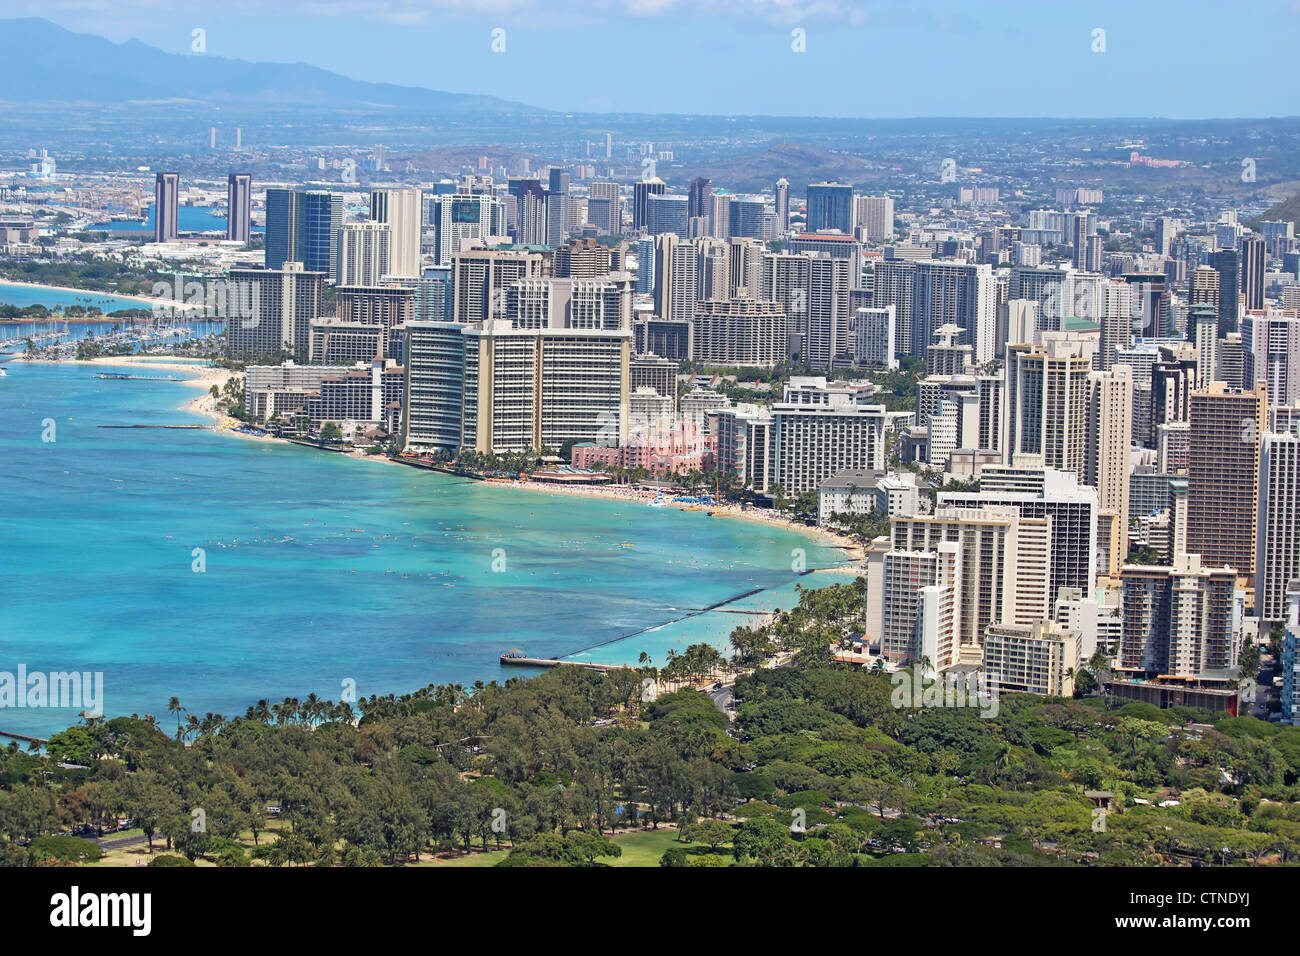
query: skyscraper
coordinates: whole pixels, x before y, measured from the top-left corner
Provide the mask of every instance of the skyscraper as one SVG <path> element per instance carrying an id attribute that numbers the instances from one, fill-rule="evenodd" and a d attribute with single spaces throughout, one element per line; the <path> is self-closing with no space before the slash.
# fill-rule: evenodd
<path id="1" fill-rule="evenodd" d="M 1238 252 L 1234 249 L 1215 251 L 1209 254 L 1209 265 L 1218 272 L 1219 278 L 1218 288 L 1219 294 L 1218 308 L 1219 326 L 1219 336 L 1221 340 L 1227 333 L 1239 331 L 1239 309 L 1240 267 Z"/>
<path id="2" fill-rule="evenodd" d="M 1240 257 L 1240 277 L 1243 305 L 1246 311 L 1264 309 L 1264 295 L 1265 279 L 1268 260 L 1265 241 L 1261 236 L 1249 235 L 1242 238 L 1239 251 Z"/>
<path id="3" fill-rule="evenodd" d="M 455 253 L 452 257 L 452 278 L 454 294 L 452 316 L 453 321 L 461 323 L 474 323 L 500 318 L 505 314 L 506 300 L 506 288 L 517 279 L 540 278 L 542 273 L 542 255 L 520 250 L 471 249 Z"/>
<path id="4" fill-rule="evenodd" d="M 597 226 L 598 230 L 614 235 L 620 234 L 622 227 L 621 202 L 621 190 L 618 182 L 608 181 L 598 181 L 590 183 L 588 206 L 588 221 Z"/>
<path id="5" fill-rule="evenodd" d="M 1214 381 L 1206 389 L 1192 392 L 1190 399 L 1190 418 L 1187 547 L 1190 554 L 1199 554 L 1207 564 L 1232 566 L 1240 578 L 1254 578 L 1259 494 L 1259 463 L 1261 436 L 1267 426 L 1268 388 L 1262 383 L 1252 391 L 1231 390 L 1222 382 Z"/>
<path id="6" fill-rule="evenodd" d="M 1294 312 L 1289 313 L 1277 310 L 1259 310 L 1254 312 L 1248 311 L 1242 316 L 1240 325 L 1243 367 L 1242 382 L 1248 384 L 1262 381 L 1268 384 L 1269 400 L 1272 405 L 1292 405 L 1300 400 L 1300 317 Z"/>
<path id="7" fill-rule="evenodd" d="M 1057 596 L 1063 587 L 1080 589 L 1084 594 L 1092 594 L 1096 587 L 1098 499 L 1094 488 L 1080 484 L 1075 473 L 1045 469 L 1039 466 L 987 468 L 981 472 L 981 490 L 977 492 L 939 492 L 938 509 L 951 505 L 967 507 L 1009 506 L 1017 508 L 1022 516 L 1032 518 L 1050 517 L 1051 576 L 1048 593 Z"/>
<path id="8" fill-rule="evenodd" d="M 913 292 L 915 280 L 915 262 L 908 260 L 880 260 L 875 263 L 872 270 L 872 280 L 873 290 L 872 305 L 876 308 L 894 307 L 896 327 L 896 355 L 912 355 L 912 340 Z M 922 342 L 918 348 L 923 348 L 927 343 Z"/>
<path id="9" fill-rule="evenodd" d="M 515 329 L 507 322 L 496 320 L 465 328 L 462 446 L 487 454 L 561 447 L 567 441 L 604 441 L 612 444 L 626 441 L 629 418 L 629 367 L 631 332 L 555 329 Z"/>
<path id="10" fill-rule="evenodd" d="M 1091 234 L 1086 241 L 1086 251 L 1083 268 L 1090 272 L 1100 272 L 1102 268 L 1104 251 L 1104 242 L 1101 236 Z"/>
<path id="11" fill-rule="evenodd" d="M 159 243 L 171 241 L 178 238 L 179 173 L 159 172 L 156 174 L 155 193 L 155 220 L 154 241 Z"/>
<path id="12" fill-rule="evenodd" d="M 690 182 L 688 197 L 688 218 L 711 216 L 712 208 L 709 197 L 713 194 L 713 185 L 711 179 L 704 177 L 697 177 Z"/>
<path id="13" fill-rule="evenodd" d="M 1013 345 L 1008 347 L 1006 368 L 1007 384 L 1008 434 L 1007 462 L 1019 453 L 1041 456 L 1045 467 L 1085 475 L 1088 459 L 1089 381 L 1095 342 L 1070 333 L 1042 333 L 1042 346 Z"/>
<path id="14" fill-rule="evenodd" d="M 913 277 L 914 285 L 911 307 L 912 328 L 909 343 L 913 357 L 924 359 L 926 349 L 934 340 L 934 334 L 941 327 L 951 324 L 961 329 L 961 344 L 972 346 L 974 363 L 982 365 L 995 359 L 997 304 L 997 288 L 990 265 L 932 260 L 916 261 Z"/>
<path id="15" fill-rule="evenodd" d="M 547 232 L 546 192 L 537 179 L 528 178 L 519 181 L 517 185 L 512 187 L 515 201 L 514 236 L 517 243 L 528 245 L 545 245 Z"/>
<path id="16" fill-rule="evenodd" d="M 665 233 L 671 233 L 683 239 L 689 238 L 688 198 L 678 195 L 669 195 L 661 193 L 650 193 L 645 198 L 643 223 L 648 234 L 655 236 Z"/>
<path id="17" fill-rule="evenodd" d="M 1191 272 L 1188 279 L 1189 287 L 1189 306 L 1209 306 L 1217 313 L 1220 305 L 1219 296 L 1220 273 L 1210 265 L 1198 265 Z"/>
<path id="18" fill-rule="evenodd" d="M 842 471 L 868 469 L 884 472 L 886 411 L 884 405 L 858 405 L 849 393 L 825 389 L 825 379 L 792 379 L 786 389 L 785 401 L 773 404 L 772 453 L 773 481 L 792 495 L 816 490 L 819 482 Z M 801 389 L 803 393 L 797 398 L 793 393 Z"/>
<path id="19" fill-rule="evenodd" d="M 1195 554 L 1174 554 L 1172 566 L 1147 566 L 1127 565 L 1123 568 L 1122 637 L 1116 670 L 1151 676 L 1159 675 L 1190 679 L 1212 676 L 1237 665 L 1233 615 L 1234 579 L 1232 569 L 1210 566 Z"/>
<path id="20" fill-rule="evenodd" d="M 403 448 L 425 450 L 439 449 L 456 450 L 460 447 L 464 397 L 465 325 L 449 322 L 417 321 L 406 324 L 405 389 L 403 404 Z"/>
<path id="21" fill-rule="evenodd" d="M 1089 409 L 1088 462 L 1084 483 L 1097 488 L 1100 511 L 1111 511 L 1115 515 L 1109 547 L 1109 577 L 1116 577 L 1128 548 L 1127 533 L 1130 491 L 1130 448 L 1132 441 L 1133 376 L 1131 367 L 1116 363 L 1107 371 L 1089 373 L 1090 398 Z"/>
<path id="22" fill-rule="evenodd" d="M 663 195 L 666 191 L 666 184 L 660 179 L 656 177 L 635 182 L 633 192 L 633 228 L 639 230 L 646 227 L 647 207 L 647 198 L 651 195 Z"/>
<path id="23" fill-rule="evenodd" d="M 251 174 L 231 172 L 228 177 L 228 193 L 227 240 L 248 243 L 251 233 Z"/>
<path id="24" fill-rule="evenodd" d="M 1292 590 L 1287 596 L 1286 624 L 1281 663 L 1282 679 L 1281 702 L 1281 713 L 1284 719 L 1294 725 L 1300 722 L 1300 590 Z"/>
<path id="25" fill-rule="evenodd" d="M 893 239 L 894 229 L 894 200 L 887 196 L 862 196 L 857 199 L 857 225 L 863 241 L 887 241 Z"/>
<path id="26" fill-rule="evenodd" d="M 1217 336 L 1218 324 L 1217 309 L 1208 305 L 1201 305 L 1190 308 L 1188 316 L 1188 337 L 1194 343 L 1197 354 L 1197 387 L 1206 388 L 1209 382 L 1215 379 L 1218 367 L 1219 341 Z"/>
<path id="27" fill-rule="evenodd" d="M 1293 582 L 1300 578 L 1300 435 L 1293 432 L 1267 432 L 1262 439 L 1260 458 L 1260 492 L 1256 550 L 1255 589 L 1256 611 L 1262 621 L 1284 621 L 1288 591 Z"/>
<path id="28" fill-rule="evenodd" d="M 1174 241 L 1181 229 L 1182 224 L 1179 220 L 1169 217 L 1159 217 L 1156 222 L 1156 252 L 1162 256 L 1169 256 Z"/>
<path id="29" fill-rule="evenodd" d="M 1070 217 L 1071 232 L 1070 237 L 1073 254 L 1073 265 L 1076 270 L 1085 270 L 1087 258 L 1087 243 L 1090 232 L 1089 227 L 1091 219 L 1089 213 L 1078 213 Z"/>
<path id="30" fill-rule="evenodd" d="M 951 542 L 939 542 L 933 550 L 908 550 L 892 549 L 883 555 L 879 631 L 882 657 L 898 663 L 928 659 L 932 669 L 940 673 L 958 662 L 960 647 L 958 623 L 961 564 L 959 547 Z"/>
<path id="31" fill-rule="evenodd" d="M 340 229 L 337 271 L 333 278 L 337 285 L 368 286 L 377 285 L 382 277 L 392 272 L 391 265 L 391 231 L 388 224 L 371 221 L 347 224 Z"/>
<path id="32" fill-rule="evenodd" d="M 816 184 L 810 184 L 807 188 L 807 217 L 806 232 L 838 231 L 850 235 L 853 230 L 853 191 L 850 185 L 824 182 Z"/>
<path id="33" fill-rule="evenodd" d="M 774 202 L 778 229 L 782 235 L 789 230 L 789 192 L 790 184 L 784 177 L 777 180 L 774 189 Z"/>
<path id="34" fill-rule="evenodd" d="M 547 222 L 547 245 L 557 247 L 563 244 L 568 234 L 570 198 L 569 188 L 570 180 L 569 173 L 561 167 L 552 167 L 549 172 L 549 186 L 545 195 Z"/>
<path id="35" fill-rule="evenodd" d="M 787 323 L 785 311 L 779 303 L 748 299 L 728 301 L 710 299 L 696 303 L 691 332 L 691 357 L 693 361 L 745 367 L 770 367 L 785 361 L 787 357 Z"/>
<path id="36" fill-rule="evenodd" d="M 959 644 L 969 647 L 980 646 L 988 625 L 1000 623 L 1032 623 L 1050 615 L 1050 546 L 1051 522 L 1046 518 L 1025 517 L 1015 506 L 969 507 L 940 506 L 933 515 L 894 517 L 891 521 L 891 541 L 895 550 L 935 551 L 942 541 L 956 543 L 961 559 L 958 581 L 957 632 Z"/>
<path id="37" fill-rule="evenodd" d="M 422 257 L 421 253 L 423 206 L 423 191 L 418 188 L 372 190 L 370 200 L 370 217 L 373 222 L 386 224 L 390 231 L 388 272 L 397 276 L 418 276 L 421 272 Z"/>
<path id="38" fill-rule="evenodd" d="M 731 209 L 732 195 L 724 190 L 711 191 L 707 200 L 707 207 L 706 214 L 709 225 L 708 235 L 714 238 L 729 239 L 731 235 Z"/>
<path id="39" fill-rule="evenodd" d="M 690 320 L 694 317 L 695 304 L 698 299 L 699 276 L 697 247 L 693 244 L 680 242 L 673 232 L 659 234 L 655 239 L 654 272 L 654 311 L 659 318 L 665 320 Z"/>
<path id="40" fill-rule="evenodd" d="M 232 269 L 229 274 L 230 292 L 228 299 L 227 346 L 231 356 L 245 359 L 273 355 L 282 351 L 292 352 L 300 361 L 306 361 L 309 355 L 311 322 L 320 314 L 326 273 L 306 271 L 299 262 L 287 261 L 278 269 Z"/>
<path id="41" fill-rule="evenodd" d="M 637 275 L 635 291 L 639 294 L 652 294 L 655 286 L 655 240 L 649 237 L 638 239 L 636 245 Z"/>
<path id="42" fill-rule="evenodd" d="M 330 276 L 337 275 L 338 241 L 343 219 L 343 196 L 334 193 L 301 191 L 281 188 L 270 188 L 266 196 L 266 232 L 265 261 L 267 269 L 278 269 L 287 261 L 301 262 L 307 272 L 322 272 Z"/>
<path id="43" fill-rule="evenodd" d="M 500 197 L 484 193 L 459 192 L 434 196 L 430 203 L 430 216 L 434 229 L 434 265 L 450 265 L 454 254 L 458 252 L 463 240 L 503 237 L 507 234 L 504 206 Z"/>
<path id="44" fill-rule="evenodd" d="M 849 294 L 851 275 L 848 260 L 830 257 L 824 253 L 808 254 L 768 253 L 763 256 L 759 288 L 762 298 L 783 304 L 787 315 L 791 337 L 797 344 L 799 357 L 818 369 L 830 369 L 833 358 L 853 351 L 849 336 Z"/>
<path id="45" fill-rule="evenodd" d="M 1133 309 L 1132 304 L 1132 288 L 1128 284 L 1107 281 L 1101 285 L 1101 312 L 1100 316 L 1101 336 L 1100 365 L 1105 370 L 1115 363 L 1117 350 L 1129 347 L 1132 340 Z"/>

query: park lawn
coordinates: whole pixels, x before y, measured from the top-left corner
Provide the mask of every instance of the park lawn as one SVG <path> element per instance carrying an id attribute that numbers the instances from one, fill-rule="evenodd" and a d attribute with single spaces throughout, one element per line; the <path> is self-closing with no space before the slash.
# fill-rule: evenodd
<path id="1" fill-rule="evenodd" d="M 599 861 L 613 867 L 657 867 L 664 852 L 671 847 L 702 846 L 678 842 L 678 831 L 675 827 L 666 826 L 660 828 L 620 834 L 614 838 L 623 851 L 621 857 Z M 423 852 L 419 864 L 408 862 L 407 866 L 434 867 L 493 867 L 508 856 L 509 848 L 499 850 L 475 851 L 446 858 L 438 858 Z M 145 843 L 108 851 L 96 866 L 132 866 L 145 864 L 154 856 L 165 854 L 165 838 L 156 834 L 153 855 L 148 854 Z M 265 844 L 281 826 L 280 821 L 273 821 L 262 834 L 261 842 Z M 253 848 L 251 833 L 240 834 L 240 840 L 250 852 Z M 195 861 L 197 866 L 215 866 L 213 862 L 201 858 Z"/>
<path id="2" fill-rule="evenodd" d="M 156 835 L 153 853 L 148 853 L 146 843 L 106 851 L 104 856 L 93 866 L 126 867 L 145 865 L 153 858 L 164 855 L 180 856 L 175 850 L 165 850 L 165 838 L 159 839 Z M 200 858 L 194 861 L 195 867 L 216 867 L 214 862 Z"/>
<path id="3" fill-rule="evenodd" d="M 619 858 L 602 860 L 611 866 L 618 867 L 657 867 L 664 852 L 671 847 L 676 846 L 686 847 L 692 845 L 678 841 L 679 832 L 675 827 L 639 831 L 614 838 L 624 853 Z"/>
<path id="4" fill-rule="evenodd" d="M 619 858 L 605 858 L 599 861 L 613 867 L 657 867 L 664 852 L 672 846 L 694 846 L 677 841 L 678 832 L 676 828 L 666 827 L 655 830 L 645 830 L 621 834 L 614 838 L 623 851 Z M 494 866 L 508 856 L 509 849 L 473 853 L 444 859 L 422 856 L 420 863 L 411 865 L 445 867 L 481 867 Z"/>
<path id="5" fill-rule="evenodd" d="M 104 855 L 94 866 L 126 866 L 147 865 L 148 861 L 157 855 L 180 855 L 174 850 L 166 850 L 166 837 L 160 833 L 155 833 L 153 840 L 153 853 L 148 853 L 148 842 L 122 848 L 106 850 Z M 259 830 L 259 843 L 264 846 L 269 842 L 274 842 L 273 838 L 284 825 L 279 819 L 270 819 Z M 239 843 L 251 854 L 255 847 L 251 831 L 242 831 L 237 838 Z M 202 858 L 194 860 L 196 866 L 216 866 L 215 862 Z M 113 835 L 116 838 L 144 834 L 138 829 Z"/>
<path id="6" fill-rule="evenodd" d="M 492 867 L 508 856 L 509 848 L 499 850 L 490 850 L 486 852 L 476 850 L 468 854 L 462 854 L 446 858 L 438 858 L 426 853 L 422 854 L 419 863 L 408 863 L 407 866 L 436 867 Z"/>

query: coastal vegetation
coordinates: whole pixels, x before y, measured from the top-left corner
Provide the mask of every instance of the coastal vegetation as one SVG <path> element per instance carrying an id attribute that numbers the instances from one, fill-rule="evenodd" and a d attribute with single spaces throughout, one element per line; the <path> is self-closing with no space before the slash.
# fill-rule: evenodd
<path id="1" fill-rule="evenodd" d="M 150 295 L 156 282 L 169 280 L 155 270 L 116 261 L 107 260 L 87 254 L 78 254 L 52 259 L 0 260 L 0 280 L 9 280 L 113 294 L 134 295 Z"/>
<path id="2" fill-rule="evenodd" d="M 431 686 L 410 694 L 334 702 L 315 697 L 258 702 L 239 717 L 191 713 L 179 699 L 165 703 L 170 720 L 146 715 L 87 719 L 51 738 L 43 755 L 11 745 L 0 753 L 0 860 L 12 865 L 92 864 L 96 839 L 117 829 L 139 834 L 138 858 L 223 866 L 523 865 L 806 866 L 1169 864 L 1281 865 L 1300 858 L 1300 728 L 1132 703 L 1117 707 L 1101 696 L 1069 700 L 1003 693 L 995 716 L 971 708 L 898 706 L 889 674 L 835 662 L 834 653 L 857 637 L 866 586 L 860 580 L 800 593 L 797 605 L 761 626 L 736 628 L 730 662 L 701 644 L 654 665 L 601 672 L 565 667 L 500 683 Z M 735 706 L 704 692 L 733 672 Z M 102 865 L 126 862 L 125 851 L 109 843 Z M 678 686 L 655 697 L 645 688 Z"/>

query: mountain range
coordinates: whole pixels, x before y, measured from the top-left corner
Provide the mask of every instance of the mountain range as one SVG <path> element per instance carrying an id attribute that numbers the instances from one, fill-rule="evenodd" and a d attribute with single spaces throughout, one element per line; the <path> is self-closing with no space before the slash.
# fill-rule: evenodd
<path id="1" fill-rule="evenodd" d="M 445 114 L 543 114 L 543 110 L 498 98 L 355 80 L 311 65 L 253 62 L 203 54 L 172 54 L 133 39 L 120 44 L 95 35 L 77 33 L 40 18 L 0 19 L 0 60 L 10 64 L 0 88 L 0 102 L 9 105 L 203 103 L 267 107 L 321 107 L 383 111 L 418 111 Z"/>

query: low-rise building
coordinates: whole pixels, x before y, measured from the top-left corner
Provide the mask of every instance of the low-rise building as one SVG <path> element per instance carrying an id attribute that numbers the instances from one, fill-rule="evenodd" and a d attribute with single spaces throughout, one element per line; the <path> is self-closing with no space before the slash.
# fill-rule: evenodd
<path id="1" fill-rule="evenodd" d="M 983 646 L 983 667 L 999 691 L 1032 693 L 1044 696 L 1073 697 L 1075 676 L 1080 662 L 1081 636 L 1050 620 L 1044 620 L 1034 624 L 993 624 L 986 629 Z"/>
<path id="2" fill-rule="evenodd" d="M 876 484 L 881 477 L 880 473 L 869 469 L 847 469 L 818 483 L 818 524 L 824 527 L 830 524 L 834 515 L 869 515 L 877 511 Z"/>

